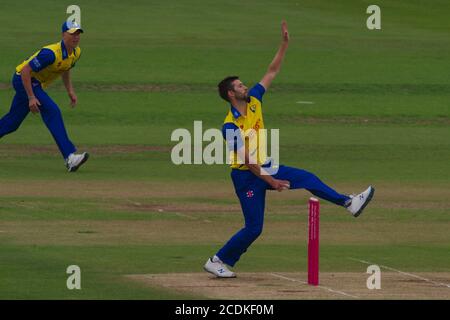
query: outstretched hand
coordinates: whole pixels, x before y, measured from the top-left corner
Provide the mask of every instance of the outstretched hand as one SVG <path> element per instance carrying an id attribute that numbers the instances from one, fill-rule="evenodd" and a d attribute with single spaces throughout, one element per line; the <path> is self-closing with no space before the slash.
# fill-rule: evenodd
<path id="1" fill-rule="evenodd" d="M 282 37 L 283 41 L 288 42 L 289 42 L 289 34 L 288 29 L 287 22 L 283 20 L 281 25 L 281 29 Z"/>
<path id="2" fill-rule="evenodd" d="M 264 87 L 266 91 L 267 91 L 273 80 L 279 71 L 284 57 L 287 49 L 289 45 L 289 35 L 287 23 L 284 19 L 281 24 L 281 30 L 282 40 L 278 50 L 275 56 L 270 64 L 266 73 L 263 77 L 259 83 Z"/>

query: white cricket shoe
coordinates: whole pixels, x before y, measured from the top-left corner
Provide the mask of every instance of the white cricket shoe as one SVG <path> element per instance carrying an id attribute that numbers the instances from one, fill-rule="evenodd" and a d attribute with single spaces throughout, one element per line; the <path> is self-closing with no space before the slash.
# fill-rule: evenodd
<path id="1" fill-rule="evenodd" d="M 75 154 L 73 153 L 69 155 L 66 161 L 66 166 L 69 172 L 74 172 L 84 163 L 88 160 L 89 156 L 89 154 L 85 152 L 81 154 Z"/>
<path id="2" fill-rule="evenodd" d="M 355 196 L 350 196 L 351 198 L 351 202 L 347 208 L 347 209 L 354 217 L 358 217 L 373 197 L 375 190 L 372 186 L 369 186 L 366 190 L 359 194 Z"/>
<path id="3" fill-rule="evenodd" d="M 204 270 L 215 275 L 216 276 L 222 278 L 232 278 L 236 277 L 235 273 L 229 270 L 225 264 L 216 256 L 213 257 L 208 259 L 204 266 Z"/>

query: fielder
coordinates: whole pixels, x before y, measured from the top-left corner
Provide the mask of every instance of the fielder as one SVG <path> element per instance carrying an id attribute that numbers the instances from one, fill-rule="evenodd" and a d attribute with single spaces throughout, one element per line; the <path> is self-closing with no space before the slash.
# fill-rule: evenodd
<path id="1" fill-rule="evenodd" d="M 0 138 L 17 130 L 30 111 L 35 114 L 40 113 L 43 120 L 54 139 L 64 159 L 69 172 L 74 172 L 88 159 L 89 153 L 75 154 L 76 149 L 67 134 L 59 107 L 48 95 L 44 90 L 53 81 L 61 75 L 73 108 L 78 100 L 72 85 L 70 70 L 80 58 L 81 50 L 78 44 L 80 40 L 80 34 L 84 32 L 78 24 L 71 22 L 65 22 L 62 26 L 62 41 L 45 46 L 22 63 L 16 67 L 16 71 L 12 79 L 12 83 L 16 93 L 13 99 L 10 110 L 0 121 Z"/>
<path id="2" fill-rule="evenodd" d="M 236 276 L 227 266 L 233 267 L 239 260 L 241 256 L 258 237 L 261 233 L 263 228 L 265 200 L 266 190 L 306 189 L 317 197 L 324 199 L 345 208 L 355 217 L 359 216 L 363 210 L 372 198 L 375 190 L 371 185 L 364 191 L 356 196 L 340 194 L 325 184 L 314 174 L 304 170 L 280 165 L 274 170 L 272 161 L 263 154 L 254 155 L 258 148 L 258 131 L 264 128 L 262 113 L 262 98 L 279 71 L 289 43 L 289 35 L 287 25 L 283 20 L 281 27 L 282 31 L 282 42 L 266 73 L 259 83 L 249 90 L 236 76 L 227 77 L 219 83 L 218 88 L 220 96 L 231 104 L 222 129 L 224 138 L 230 150 L 232 156 L 231 169 L 231 176 L 236 193 L 240 201 L 245 221 L 244 227 L 240 230 L 212 257 L 208 259 L 204 266 L 205 271 L 222 278 L 231 278 Z M 245 132 L 252 128 L 256 134 L 251 137 L 246 136 Z M 230 132 L 239 134 L 229 134 Z"/>

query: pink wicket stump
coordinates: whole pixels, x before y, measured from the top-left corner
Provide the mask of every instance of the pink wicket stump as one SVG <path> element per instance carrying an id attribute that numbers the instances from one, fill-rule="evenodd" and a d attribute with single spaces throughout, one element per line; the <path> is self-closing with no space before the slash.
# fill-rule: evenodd
<path id="1" fill-rule="evenodd" d="M 309 229 L 308 252 L 308 284 L 316 286 L 319 284 L 319 210 L 319 200 L 315 198 L 311 197 L 309 200 Z"/>

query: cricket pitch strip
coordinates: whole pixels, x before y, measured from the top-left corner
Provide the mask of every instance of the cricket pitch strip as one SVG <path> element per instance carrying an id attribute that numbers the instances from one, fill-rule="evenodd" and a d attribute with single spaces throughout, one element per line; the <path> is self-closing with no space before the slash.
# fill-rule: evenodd
<path id="1" fill-rule="evenodd" d="M 287 300 L 322 299 L 344 299 L 348 300 L 355 299 L 450 299 L 450 273 L 445 272 L 425 273 L 414 273 L 421 278 L 416 278 L 394 272 L 382 272 L 380 289 L 368 289 L 366 283 L 369 275 L 364 273 L 320 273 L 320 282 L 318 286 L 311 286 L 307 284 L 307 273 L 270 272 L 258 273 L 238 273 L 237 278 L 229 279 L 219 279 L 204 272 L 202 273 L 179 273 L 157 274 L 127 275 L 126 277 L 133 281 L 137 281 L 149 286 L 163 288 L 181 293 L 192 294 L 200 298 L 234 300 L 263 299 L 274 300 L 278 299 Z"/>

